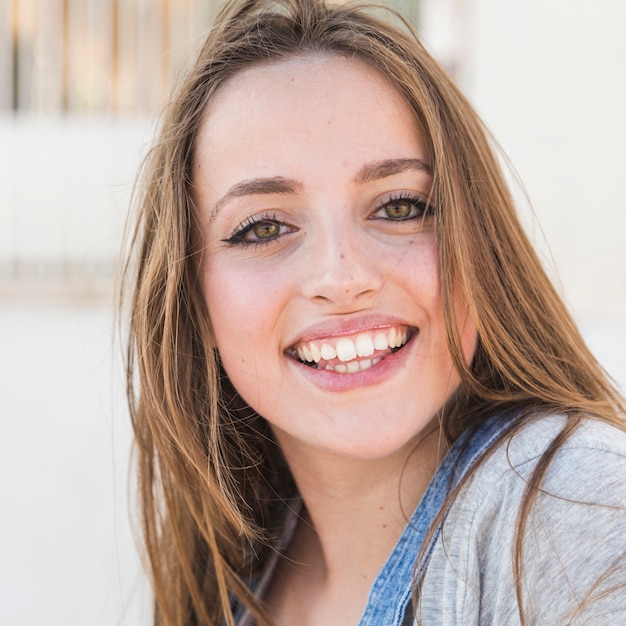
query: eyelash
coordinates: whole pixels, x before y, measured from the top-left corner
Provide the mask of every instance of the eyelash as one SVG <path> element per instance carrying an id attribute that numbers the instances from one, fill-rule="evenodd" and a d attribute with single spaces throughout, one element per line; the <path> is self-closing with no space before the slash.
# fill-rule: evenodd
<path id="1" fill-rule="evenodd" d="M 370 219 L 381 219 L 393 222 L 405 222 L 415 220 L 422 219 L 432 214 L 434 209 L 422 197 L 410 192 L 397 192 L 380 202 L 378 207 Z M 377 213 L 393 204 L 406 203 L 417 209 L 417 214 L 402 218 L 394 219 L 388 216 L 384 217 L 375 217 Z"/>
<path id="2" fill-rule="evenodd" d="M 259 246 L 268 244 L 278 237 L 273 237 L 266 239 L 246 240 L 245 237 L 255 226 L 262 224 L 270 224 L 278 226 L 279 229 L 292 228 L 282 222 L 278 219 L 275 214 L 262 214 L 249 217 L 241 223 L 230 237 L 221 241 L 233 246 Z"/>
<path id="3" fill-rule="evenodd" d="M 407 192 L 398 192 L 381 201 L 370 220 L 384 220 L 392 222 L 406 222 L 421 219 L 433 213 L 433 208 L 420 196 Z M 269 244 L 286 232 L 279 232 L 276 236 L 265 239 L 245 240 L 246 235 L 256 226 L 263 224 L 278 226 L 279 231 L 293 232 L 293 228 L 278 219 L 275 214 L 263 214 L 250 217 L 240 224 L 232 235 L 222 241 L 232 246 L 261 246 Z M 404 202 L 418 210 L 417 214 L 395 219 L 388 217 L 375 217 L 377 213 L 393 204 Z"/>

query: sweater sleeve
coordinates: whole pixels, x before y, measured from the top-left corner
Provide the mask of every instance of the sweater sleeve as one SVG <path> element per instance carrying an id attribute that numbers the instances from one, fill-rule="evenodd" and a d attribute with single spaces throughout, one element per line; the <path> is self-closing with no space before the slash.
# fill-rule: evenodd
<path id="1" fill-rule="evenodd" d="M 626 435 L 616 428 L 588 420 L 557 453 L 530 511 L 522 544 L 520 582 L 525 623 L 539 626 L 565 624 L 593 625 L 626 624 Z M 485 462 L 462 490 L 449 512 L 432 554 L 421 589 L 418 616 L 418 623 L 432 625 L 504 625 L 521 623 L 515 583 L 514 561 L 516 522 L 526 482 L 542 453 L 562 427 L 564 418 L 554 417 L 541 420 L 526 427 Z"/>

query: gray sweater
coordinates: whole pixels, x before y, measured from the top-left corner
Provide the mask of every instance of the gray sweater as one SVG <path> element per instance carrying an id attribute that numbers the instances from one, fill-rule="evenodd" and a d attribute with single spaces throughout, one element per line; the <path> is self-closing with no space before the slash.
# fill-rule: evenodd
<path id="1" fill-rule="evenodd" d="M 524 539 L 522 582 L 526 625 L 545 626 L 565 624 L 626 626 L 626 434 L 612 427 L 589 419 L 558 452 L 531 512 Z M 515 524 L 526 479 L 543 451 L 563 426 L 564 417 L 548 417 L 527 425 L 507 446 L 501 447 L 481 466 L 461 492 L 449 512 L 428 564 L 420 596 L 419 622 L 427 626 L 507 625 L 520 623 L 513 573 L 513 556 Z"/>

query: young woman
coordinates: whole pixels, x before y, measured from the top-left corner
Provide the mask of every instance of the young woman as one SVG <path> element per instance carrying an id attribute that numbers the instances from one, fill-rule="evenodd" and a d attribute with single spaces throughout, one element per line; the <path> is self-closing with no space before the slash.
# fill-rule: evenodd
<path id="1" fill-rule="evenodd" d="M 626 442 L 623 401 L 585 346 L 522 231 L 484 127 L 462 95 L 414 37 L 356 6 L 329 7 L 321 0 L 238 0 L 227 5 L 169 110 L 143 174 L 131 269 L 134 283 L 129 350 L 129 395 L 136 440 L 144 539 L 155 596 L 155 625 L 235 624 L 497 624 L 626 623 Z"/>

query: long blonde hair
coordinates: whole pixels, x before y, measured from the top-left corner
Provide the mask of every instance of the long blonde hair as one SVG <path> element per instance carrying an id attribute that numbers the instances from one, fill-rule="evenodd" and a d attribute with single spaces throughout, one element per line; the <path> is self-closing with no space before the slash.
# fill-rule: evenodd
<path id="1" fill-rule="evenodd" d="M 260 623 L 267 623 L 260 607 L 247 591 L 247 579 L 263 568 L 282 523 L 281 509 L 297 494 L 290 473 L 265 421 L 243 402 L 222 369 L 211 339 L 210 318 L 198 282 L 201 247 L 191 189 L 192 167 L 197 134 L 215 91 L 242 69 L 296 55 L 323 53 L 358 57 L 378 70 L 408 101 L 424 134 L 434 173 L 432 200 L 435 206 L 442 298 L 450 351 L 463 382 L 455 408 L 444 416 L 443 428 L 450 441 L 503 407 L 546 408 L 573 416 L 589 414 L 619 425 L 624 408 L 622 399 L 586 347 L 544 271 L 520 225 L 510 195 L 483 124 L 444 71 L 425 50 L 408 26 L 400 29 L 358 5 L 329 6 L 322 0 L 233 0 L 223 8 L 196 61 L 165 114 L 159 138 L 146 161 L 138 184 L 131 254 L 125 268 L 125 290 L 132 289 L 127 363 L 128 395 L 135 436 L 143 538 L 155 595 L 155 624 L 166 626 L 234 624 L 231 607 L 234 601 L 246 605 Z M 478 330 L 478 344 L 472 364 L 467 365 L 462 353 L 452 299 L 459 290 L 465 295 Z M 532 481 L 538 485 L 550 459 L 547 454 Z M 533 497 L 531 488 L 525 506 L 521 524 Z"/>

